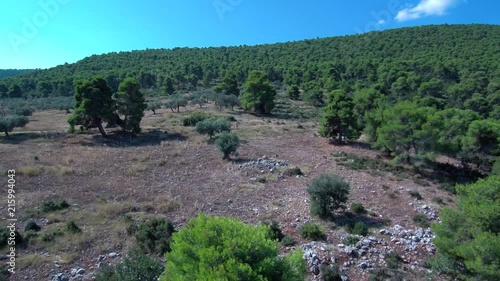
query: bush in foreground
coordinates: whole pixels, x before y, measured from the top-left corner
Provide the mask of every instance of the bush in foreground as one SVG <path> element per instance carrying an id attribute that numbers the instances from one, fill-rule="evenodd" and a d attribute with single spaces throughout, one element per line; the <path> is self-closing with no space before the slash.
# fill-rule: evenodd
<path id="1" fill-rule="evenodd" d="M 227 133 L 227 132 L 222 134 L 215 140 L 215 144 L 219 150 L 223 153 L 223 160 L 228 159 L 231 154 L 235 153 L 238 148 L 240 144 L 240 141 L 238 137 L 235 133 Z"/>
<path id="2" fill-rule="evenodd" d="M 105 266 L 100 269 L 95 276 L 95 281 L 122 281 L 155 280 L 159 277 L 163 270 L 163 265 L 157 260 L 144 254 L 137 250 L 132 250 L 124 259 L 121 263 L 115 266 Z"/>
<path id="3" fill-rule="evenodd" d="M 314 179 L 311 185 L 307 188 L 311 201 L 311 212 L 313 215 L 317 215 L 321 217 L 328 217 L 333 215 L 335 210 L 344 207 L 344 204 L 347 202 L 350 188 L 349 184 L 341 177 L 333 174 L 321 174 L 318 178 Z"/>
<path id="4" fill-rule="evenodd" d="M 305 270 L 305 265 L 299 250 L 284 258 L 278 256 L 278 242 L 269 239 L 269 228 L 263 225 L 255 227 L 250 226 L 235 219 L 218 217 L 211 217 L 203 214 L 191 220 L 185 228 L 174 234 L 171 246 L 172 251 L 164 255 L 167 261 L 165 271 L 160 280 L 164 281 L 183 280 L 295 280 L 304 280 Z"/>
<path id="5" fill-rule="evenodd" d="M 175 231 L 174 227 L 172 223 L 163 218 L 148 218 L 141 223 L 137 228 L 135 234 L 136 239 L 138 244 L 140 248 L 147 252 L 156 254 L 161 255 L 170 250 L 170 244 L 172 235 Z"/>

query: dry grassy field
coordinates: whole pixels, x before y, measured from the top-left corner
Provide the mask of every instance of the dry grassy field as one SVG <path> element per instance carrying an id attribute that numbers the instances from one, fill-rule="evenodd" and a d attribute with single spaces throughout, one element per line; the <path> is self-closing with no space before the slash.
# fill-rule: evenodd
<path id="1" fill-rule="evenodd" d="M 322 221 L 310 215 L 307 185 L 324 171 L 342 175 L 352 185 L 348 207 L 353 202 L 359 202 L 370 212 L 362 218 L 370 225 L 372 235 L 379 236 L 379 230 L 398 224 L 406 228 L 414 227 L 415 208 L 424 204 L 439 209 L 443 203 L 450 205 L 453 199 L 433 183 L 424 179 L 402 176 L 387 171 L 353 170 L 339 164 L 332 155 L 343 153 L 383 161 L 376 152 L 363 145 L 334 145 L 317 136 L 317 123 L 309 120 L 302 121 L 256 116 L 238 111 L 216 111 L 212 104 L 201 108 L 190 106 L 177 113 L 162 108 L 155 114 L 147 111 L 141 125 L 144 131 L 135 139 L 115 129 L 108 129 L 111 138 L 103 139 L 96 130 L 74 135 L 66 134 L 68 115 L 63 111 L 34 112 L 27 127 L 15 130 L 9 138 L 0 136 L 0 170 L 16 169 L 17 226 L 22 234 L 27 221 L 32 218 L 42 227 L 42 231 L 18 252 L 17 271 L 12 280 L 48 280 L 57 272 L 69 272 L 73 267 L 85 268 L 87 280 L 97 270 L 100 255 L 118 254 L 117 259 L 108 258 L 111 262 L 118 261 L 135 243 L 135 238 L 127 233 L 127 223 L 151 216 L 167 217 L 179 229 L 199 213 L 221 216 L 232 216 L 252 225 L 267 220 L 276 220 L 284 233 L 295 238 L 299 245 L 308 242 L 299 236 L 298 227 L 310 219 L 326 228 L 327 244 L 338 245 L 346 232 L 338 223 Z M 181 118 L 194 110 L 208 111 L 212 114 L 222 116 L 232 115 L 238 121 L 231 124 L 242 142 L 237 156 L 233 156 L 231 161 L 222 161 L 222 155 L 206 136 L 197 134 L 192 127 L 183 127 Z M 246 168 L 243 163 L 265 158 L 286 161 L 290 167 L 299 167 L 305 175 L 301 177 L 288 176 L 252 168 Z M 39 211 L 42 202 L 59 198 L 66 200 L 70 205 L 68 209 L 46 213 Z M 57 232 L 71 219 L 83 232 L 74 234 Z M 367 279 L 367 274 L 353 268 L 347 274 L 353 280 Z M 422 264 L 426 257 L 422 251 L 414 259 Z M 423 198 L 419 201 L 408 191 L 418 192 Z M 6 204 L 0 204 L 0 213 L 7 214 Z M 344 255 L 336 250 L 332 250 L 340 261 Z M 283 246 L 282 252 L 290 250 Z"/>

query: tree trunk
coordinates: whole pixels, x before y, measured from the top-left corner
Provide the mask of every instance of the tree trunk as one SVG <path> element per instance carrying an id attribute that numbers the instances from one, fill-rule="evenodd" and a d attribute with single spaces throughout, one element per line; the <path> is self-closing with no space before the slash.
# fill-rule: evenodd
<path id="1" fill-rule="evenodd" d="M 156 115 L 155 109 L 152 109 L 154 115 L 155 113 Z"/>
<path id="2" fill-rule="evenodd" d="M 94 121 L 100 132 L 104 138 L 107 138 L 108 136 L 105 130 L 102 125 L 101 121 L 100 120 L 96 120 Z"/>
<path id="3" fill-rule="evenodd" d="M 5 133 L 6 137 L 9 137 L 9 134 L 7 130 L 5 130 Z"/>

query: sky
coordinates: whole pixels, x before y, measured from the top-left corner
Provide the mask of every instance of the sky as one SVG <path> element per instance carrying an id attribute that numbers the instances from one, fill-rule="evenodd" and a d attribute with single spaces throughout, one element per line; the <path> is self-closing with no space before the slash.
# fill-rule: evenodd
<path id="1" fill-rule="evenodd" d="M 379 30 L 434 24 L 467 24 L 471 23 L 500 24 L 500 0 L 360 0 L 352 1 L 330 0 L 301 1 L 297 0 L 0 0 L 0 69 L 50 68 L 65 63 L 73 63 L 91 55 L 113 52 L 162 48 L 252 45 L 356 34 Z"/>

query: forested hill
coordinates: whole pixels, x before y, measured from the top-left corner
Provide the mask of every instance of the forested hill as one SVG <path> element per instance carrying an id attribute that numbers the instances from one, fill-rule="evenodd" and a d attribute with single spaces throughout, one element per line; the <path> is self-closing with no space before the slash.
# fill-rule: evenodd
<path id="1" fill-rule="evenodd" d="M 74 79 L 104 77 L 114 90 L 127 75 L 138 78 L 144 88 L 163 89 L 167 80 L 173 81 L 176 90 L 190 90 L 196 87 L 210 87 L 230 70 L 236 74 L 240 83 L 244 81 L 250 70 L 262 70 L 268 73 L 269 79 L 277 85 L 297 85 L 304 91 L 319 89 L 326 91 L 340 88 L 350 92 L 375 85 L 383 93 L 391 95 L 392 99 L 401 100 L 413 95 L 430 96 L 446 99 L 447 102 L 459 107 L 476 92 L 485 98 L 500 90 L 500 26 L 490 25 L 437 25 L 406 28 L 357 35 L 253 46 L 163 49 L 113 53 L 88 57 L 76 63 L 62 65 L 46 70 L 39 70 L 0 80 L 0 96 L 9 97 L 6 88 L 20 87 L 9 93 L 23 96 L 72 95 Z M 4 92 L 2 96 L 2 83 Z"/>
<path id="2" fill-rule="evenodd" d="M 3 78 L 15 76 L 20 74 L 32 71 L 34 70 L 28 69 L 0 69 L 0 78 Z"/>

